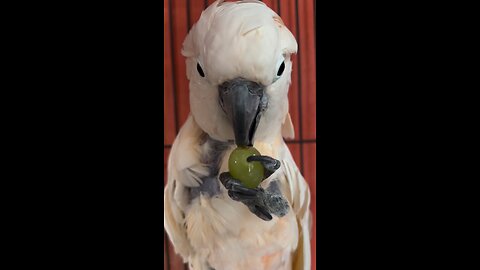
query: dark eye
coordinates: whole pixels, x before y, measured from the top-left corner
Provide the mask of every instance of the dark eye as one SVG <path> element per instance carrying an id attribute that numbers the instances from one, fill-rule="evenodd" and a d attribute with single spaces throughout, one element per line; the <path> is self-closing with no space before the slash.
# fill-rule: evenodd
<path id="1" fill-rule="evenodd" d="M 281 76 L 283 73 L 285 68 L 285 64 L 283 61 L 282 64 L 281 64 L 277 73 L 277 76 Z"/>
<path id="2" fill-rule="evenodd" d="M 197 64 L 197 70 L 201 77 L 205 77 L 205 75 L 200 65 L 199 64 L 198 62 Z"/>

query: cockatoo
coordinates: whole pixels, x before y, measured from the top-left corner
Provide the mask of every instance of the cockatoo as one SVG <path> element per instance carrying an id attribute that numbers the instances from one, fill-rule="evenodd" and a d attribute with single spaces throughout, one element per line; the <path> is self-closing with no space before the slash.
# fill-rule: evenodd
<path id="1" fill-rule="evenodd" d="M 183 44 L 182 53 L 186 58 L 187 76 L 189 83 L 191 113 L 173 143 L 168 162 L 168 182 L 164 191 L 164 225 L 176 253 L 180 254 L 191 270 L 261 270 L 310 270 L 310 232 L 311 228 L 310 193 L 307 183 L 299 171 L 283 138 L 294 138 L 294 130 L 288 110 L 288 90 L 291 80 L 292 63 L 290 55 L 297 52 L 296 40 L 277 14 L 261 2 L 252 0 L 235 2 L 216 1 L 201 13 L 201 17 L 189 32 Z M 254 146 L 262 155 L 248 158 L 248 162 L 260 162 L 265 168 L 265 178 L 257 188 L 246 188 L 228 172 L 228 156 L 238 145 Z"/>

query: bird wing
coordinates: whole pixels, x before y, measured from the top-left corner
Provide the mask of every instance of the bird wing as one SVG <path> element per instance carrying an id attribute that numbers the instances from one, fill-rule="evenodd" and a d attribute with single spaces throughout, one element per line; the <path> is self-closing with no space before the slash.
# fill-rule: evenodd
<path id="1" fill-rule="evenodd" d="M 290 202 L 297 219 L 298 227 L 298 245 L 293 257 L 293 270 L 310 270 L 311 260 L 310 238 L 312 221 L 310 207 L 310 191 L 307 183 L 301 174 L 286 144 L 284 144 L 283 158 L 281 160 L 288 186 L 284 189 L 286 194 L 285 195 Z"/>
<path id="2" fill-rule="evenodd" d="M 185 213 L 188 202 L 188 193 L 187 188 L 199 186 L 201 176 L 208 173 L 207 169 L 200 161 L 200 154 L 198 144 L 202 132 L 193 120 L 190 115 L 180 131 L 172 146 L 168 162 L 168 181 L 164 191 L 164 225 L 176 252 L 182 256 L 185 262 L 188 257 L 193 254 L 193 250 L 188 239 L 185 224 Z"/>

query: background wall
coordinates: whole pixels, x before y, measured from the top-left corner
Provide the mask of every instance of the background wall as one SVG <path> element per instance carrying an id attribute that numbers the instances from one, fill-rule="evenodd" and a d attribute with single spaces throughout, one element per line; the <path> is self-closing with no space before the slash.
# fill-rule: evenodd
<path id="1" fill-rule="evenodd" d="M 295 129 L 296 139 L 287 141 L 288 145 L 297 164 L 310 186 L 312 195 L 311 207 L 314 224 L 312 238 L 312 269 L 316 269 L 315 251 L 316 247 L 316 120 L 316 97 L 315 34 L 315 0 L 269 0 L 264 2 L 277 13 L 296 38 L 299 46 L 298 54 L 292 57 L 293 61 L 292 84 L 289 91 L 290 112 Z M 164 88 L 164 127 L 165 139 L 164 143 L 165 171 L 164 183 L 167 183 L 166 172 L 167 160 L 172 143 L 179 129 L 185 121 L 189 113 L 189 101 L 188 82 L 186 78 L 185 61 L 180 52 L 183 41 L 192 25 L 197 21 L 201 13 L 213 0 L 164 0 Z M 165 252 L 164 256 L 165 262 L 164 269 L 175 270 L 189 269 L 174 252 L 165 232 L 164 237 Z"/>

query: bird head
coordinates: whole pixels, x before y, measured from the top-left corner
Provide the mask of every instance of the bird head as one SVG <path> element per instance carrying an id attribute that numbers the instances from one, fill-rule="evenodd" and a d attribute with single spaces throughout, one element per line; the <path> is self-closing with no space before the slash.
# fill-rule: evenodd
<path id="1" fill-rule="evenodd" d="M 256 140 L 265 140 L 280 133 L 282 126 L 288 117 L 288 90 L 291 79 L 292 64 L 290 56 L 297 51 L 297 44 L 294 37 L 284 24 L 279 16 L 262 2 L 252 0 L 235 2 L 216 1 L 201 13 L 201 17 L 189 32 L 183 44 L 182 53 L 186 58 L 187 74 L 189 81 L 191 114 L 201 129 L 214 139 L 222 141 L 233 141 L 240 146 L 250 146 Z"/>

